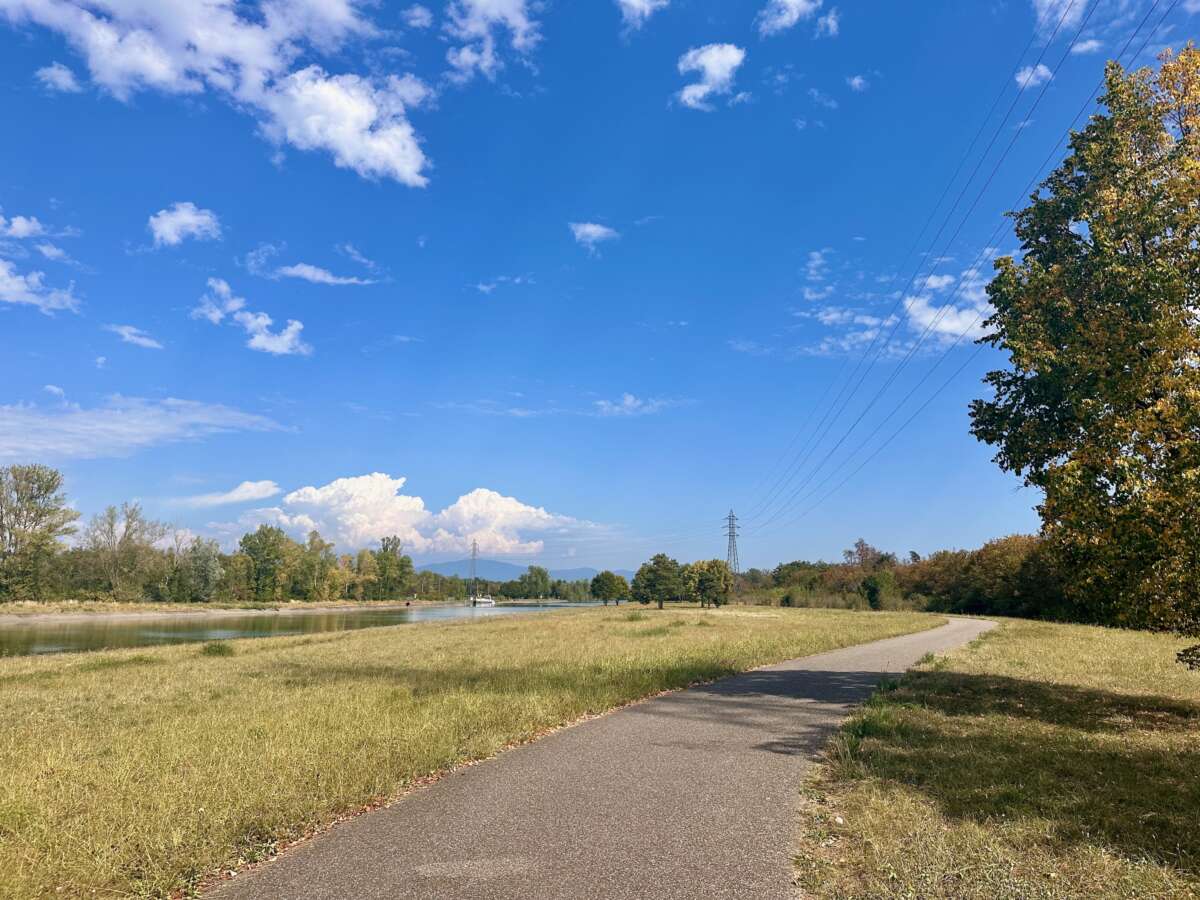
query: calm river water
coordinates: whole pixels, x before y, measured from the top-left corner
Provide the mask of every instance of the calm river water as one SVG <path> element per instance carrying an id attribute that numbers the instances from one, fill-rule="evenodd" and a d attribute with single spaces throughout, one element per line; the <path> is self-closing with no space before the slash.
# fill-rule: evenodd
<path id="1" fill-rule="evenodd" d="M 127 618 L 110 618 L 98 613 L 94 620 L 20 622 L 0 625 L 0 657 L 150 646 L 165 644 L 318 633 L 446 620 L 511 615 L 587 605 L 548 603 L 542 606 L 502 606 L 491 608 L 453 606 L 371 609 L 326 610 L 307 613 L 270 614 L 250 612 L 234 615 L 209 616 L 201 613 L 170 618 L 150 617 L 140 621 Z"/>

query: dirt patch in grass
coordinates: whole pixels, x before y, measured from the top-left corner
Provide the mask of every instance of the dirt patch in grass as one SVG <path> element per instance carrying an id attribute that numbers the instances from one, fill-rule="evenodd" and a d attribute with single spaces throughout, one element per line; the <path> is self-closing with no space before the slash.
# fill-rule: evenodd
<path id="1" fill-rule="evenodd" d="M 1200 897 L 1200 675 L 1186 671 L 1174 660 L 1182 641 L 1134 632 L 1039 623 L 1007 622 L 969 648 L 930 662 L 875 695 L 835 738 L 804 799 L 796 875 L 805 891 L 813 897 Z"/>

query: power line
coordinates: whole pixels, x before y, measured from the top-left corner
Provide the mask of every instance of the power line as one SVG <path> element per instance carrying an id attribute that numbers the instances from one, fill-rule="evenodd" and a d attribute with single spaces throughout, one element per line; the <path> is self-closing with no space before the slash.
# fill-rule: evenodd
<path id="1" fill-rule="evenodd" d="M 834 400 L 811 433 L 813 437 L 806 441 L 803 449 L 789 467 L 785 470 L 786 476 L 777 481 L 766 499 L 755 505 L 746 521 L 750 521 L 759 518 L 768 512 L 782 490 L 786 490 L 798 472 L 802 470 L 808 460 L 840 416 L 869 373 L 879 355 L 878 352 L 849 395 L 845 395 L 846 389 L 858 373 L 863 363 L 871 354 L 883 329 L 881 324 L 872 339 L 871 343 L 856 364 L 849 378 L 842 386 Z M 1021 86 L 982 154 L 975 165 L 934 236 L 932 243 L 936 244 L 965 195 L 968 188 L 978 173 L 983 163 L 987 158 L 1020 100 L 1023 91 L 1047 53 L 1051 44 L 1078 0 L 1071 0 L 1064 10 L 1052 34 L 1033 65 L 1029 67 Z M 956 168 L 955 174 L 947 183 L 940 198 L 931 211 L 914 244 L 904 258 L 906 259 L 913 254 L 936 215 L 938 209 L 949 191 L 987 124 L 994 110 L 1006 91 L 1008 82 L 1006 77 L 1005 82 L 993 103 L 971 143 Z M 887 319 L 894 317 L 904 296 L 910 291 L 923 265 L 919 264 L 910 277 L 904 290 L 899 293 L 897 301 Z M 1018 67 L 1035 38 L 1031 35 L 1030 41 L 1022 51 L 1018 59 Z M 970 210 L 950 242 L 952 243 L 970 215 Z M 826 388 L 823 397 L 828 395 L 829 390 L 837 379 L 836 377 Z M 897 276 L 893 276 L 888 289 L 895 285 Z M 1007 149 L 997 164 L 997 168 L 1007 155 Z M 836 407 L 837 412 L 831 421 L 829 417 Z M 846 399 L 839 409 L 838 405 L 844 395 Z M 985 191 L 988 185 L 986 183 L 979 196 Z M 1098 1 L 1091 7 L 1094 13 Z M 889 334 L 888 343 L 892 339 Z"/>
<path id="2" fill-rule="evenodd" d="M 837 441 L 829 448 L 818 462 L 767 519 L 757 527 L 764 529 L 794 507 L 800 494 L 858 426 L 903 370 L 941 317 L 945 315 L 947 306 L 943 306 L 937 317 L 928 324 L 916 343 Z M 888 318 L 894 320 L 886 340 L 875 354 L 841 407 L 814 445 L 818 445 L 846 409 L 879 358 L 891 343 L 903 320 L 896 313 L 915 281 L 917 272 L 898 298 Z M 1024 129 L 1017 129 L 1002 153 L 944 248 L 943 255 L 950 250 L 994 180 L 1002 165 Z M 1082 34 L 1099 4 L 1098 0 L 1090 8 L 1054 69 L 1051 78 L 1044 83 L 1028 113 L 1033 113 L 1047 93 L 1051 82 L 1070 54 L 1070 49 Z M 881 325 L 861 362 L 869 356 L 883 330 Z M 1015 106 L 1015 101 L 996 132 L 998 136 Z M 931 269 L 922 287 L 926 288 L 933 273 Z M 1059 24 L 1064 20 L 1071 7 L 1067 7 Z M 954 292 L 962 287 L 961 281 Z"/>
<path id="3" fill-rule="evenodd" d="M 798 516 L 784 523 L 782 527 L 788 527 L 801 519 L 828 499 L 882 452 L 966 367 L 983 350 L 981 345 L 969 356 L 967 360 L 878 447 L 841 481 Z M 802 499 L 801 503 L 813 495 L 864 448 L 891 418 L 906 404 L 929 377 L 982 319 L 984 313 L 979 312 L 910 391 L 857 447 Z M 1051 163 L 1064 139 L 1069 137 L 1074 125 L 1093 103 L 1105 81 L 1101 81 L 1088 96 L 1072 120 L 1066 135 L 1055 143 L 1018 200 L 1023 199 L 1040 179 L 1042 170 Z M 1152 38 L 1178 4 L 1179 0 L 1173 0 L 1155 27 L 1150 31 L 1130 62 L 1135 61 L 1146 48 Z M 1117 57 L 1122 58 L 1162 1 L 1156 0 L 1146 15 L 1128 39 Z M 948 301 L 939 312 L 939 316 L 951 307 Z M 993 242 L 1003 226 L 1002 222 L 992 236 Z M 936 322 L 936 317 L 926 329 L 926 335 Z M 906 360 L 916 351 L 914 346 Z"/>

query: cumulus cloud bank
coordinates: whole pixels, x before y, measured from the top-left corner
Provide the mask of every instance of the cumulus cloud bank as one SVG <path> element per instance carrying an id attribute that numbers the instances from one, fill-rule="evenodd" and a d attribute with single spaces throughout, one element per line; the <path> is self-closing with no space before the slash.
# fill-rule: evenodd
<path id="1" fill-rule="evenodd" d="M 340 478 L 324 485 L 303 487 L 285 494 L 278 506 L 250 510 L 233 523 L 214 523 L 210 528 L 231 537 L 262 523 L 278 525 L 299 539 L 314 529 L 346 551 L 375 544 L 384 536 L 396 535 L 402 539 L 407 552 L 422 554 L 455 554 L 469 552 L 474 541 L 482 554 L 533 556 L 543 551 L 546 537 L 590 527 L 588 523 L 547 511 L 485 488 L 478 488 L 458 498 L 454 503 L 437 513 L 427 509 L 422 498 L 404 493 L 406 478 L 377 472 L 365 475 Z"/>

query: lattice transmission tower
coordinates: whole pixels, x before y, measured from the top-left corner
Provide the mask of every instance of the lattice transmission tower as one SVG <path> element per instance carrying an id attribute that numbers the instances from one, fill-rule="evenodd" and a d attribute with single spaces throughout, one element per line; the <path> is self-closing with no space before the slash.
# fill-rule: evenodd
<path id="1" fill-rule="evenodd" d="M 731 572 L 735 575 L 740 575 L 740 566 L 738 554 L 737 539 L 739 528 L 736 515 L 731 509 L 726 519 L 727 549 L 727 564 Z"/>

